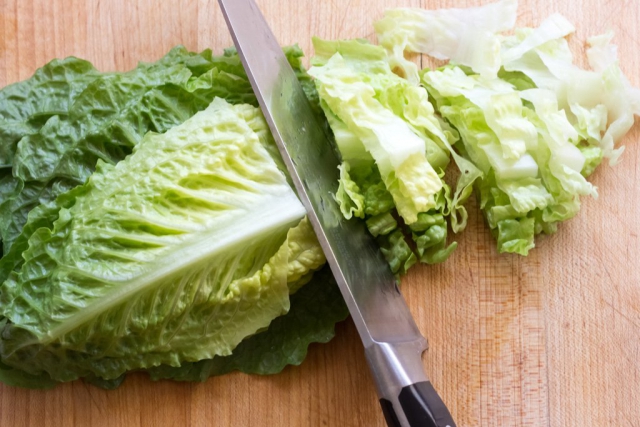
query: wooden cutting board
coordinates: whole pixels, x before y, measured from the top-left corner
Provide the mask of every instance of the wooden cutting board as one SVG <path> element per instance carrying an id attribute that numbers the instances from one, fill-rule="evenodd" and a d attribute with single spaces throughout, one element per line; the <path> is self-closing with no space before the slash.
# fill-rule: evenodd
<path id="1" fill-rule="evenodd" d="M 639 125 L 624 140 L 628 146 L 621 163 L 614 168 L 603 164 L 591 178 L 601 194 L 598 200 L 585 199 L 579 216 L 560 226 L 558 234 L 537 239 L 537 247 L 527 258 L 500 254 L 472 200 L 468 229 L 457 238 L 460 247 L 444 265 L 416 267 L 404 280 L 403 291 L 420 327 L 430 340 L 430 350 L 423 360 L 432 379 L 460 426 L 640 426 L 640 220 Z M 143 375 L 132 375 L 116 391 L 104 391 L 77 381 L 49 391 L 29 391 L 0 385 L 0 426 L 329 426 L 384 426 L 360 342 L 350 320 L 337 326 L 337 337 L 329 344 L 311 346 L 307 360 L 299 367 L 289 367 L 279 375 L 264 377 L 233 374 L 196 384 L 152 382 Z M 197 51 L 211 46 L 216 52 L 232 44 L 215 0 L 0 0 L 0 86 L 24 79 L 52 58 L 74 55 L 90 60 L 101 70 L 127 70 L 140 61 L 154 61 L 178 43 Z M 373 1 L 263 0 L 258 2 L 282 44 L 298 43 L 310 55 L 312 35 L 328 38 L 374 37 L 372 24 L 388 6 L 408 6 L 432 8 L 479 5 L 481 1 Z M 554 11 L 564 14 L 578 28 L 570 43 L 576 48 L 582 47 L 586 37 L 614 29 L 623 69 L 633 84 L 640 87 L 640 6 L 635 0 L 575 0 L 570 2 L 520 0 L 518 25 L 535 25 Z"/>

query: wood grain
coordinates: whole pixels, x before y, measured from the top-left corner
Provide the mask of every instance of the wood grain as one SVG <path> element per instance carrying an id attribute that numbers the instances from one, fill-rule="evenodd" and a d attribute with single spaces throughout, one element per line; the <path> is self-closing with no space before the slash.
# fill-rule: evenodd
<path id="1" fill-rule="evenodd" d="M 461 426 L 640 426 L 640 243 L 640 188 L 638 181 L 640 131 L 637 125 L 624 141 L 628 146 L 621 164 L 613 168 L 602 166 L 591 179 L 600 190 L 599 200 L 585 199 L 579 216 L 562 225 L 556 235 L 538 239 L 537 247 L 527 258 L 500 255 L 473 201 L 468 229 L 458 237 L 459 248 L 444 265 L 416 268 L 404 281 L 403 290 L 423 332 L 429 337 L 431 348 L 424 360 L 429 373 Z M 355 329 L 349 320 L 337 327 L 337 338 L 327 345 L 312 345 L 307 360 L 299 367 L 289 367 L 280 375 L 264 377 L 233 374 L 201 384 L 153 383 L 143 375 L 132 375 L 119 390 L 105 391 L 75 381 L 50 391 L 32 391 L 0 386 L 0 426 L 384 426 Z M 140 61 L 153 61 L 178 43 L 195 50 L 210 47 L 217 51 L 232 44 L 215 0 L 161 2 L 157 0 L 0 0 L 0 86 L 24 79 L 52 58 L 73 55 L 88 59 L 102 70 L 127 70 Z M 430 0 L 398 1 L 305 1 L 263 0 L 258 2 L 282 44 L 298 43 L 311 54 L 310 35 L 326 38 L 373 37 L 372 23 L 389 6 L 445 7 L 478 5 L 479 1 Z M 587 36 L 615 29 L 622 67 L 634 85 L 640 85 L 640 7 L 636 1 L 579 0 L 568 2 L 521 0 L 518 24 L 536 24 L 554 11 L 563 13 L 578 27 L 570 44 L 580 50 Z"/>

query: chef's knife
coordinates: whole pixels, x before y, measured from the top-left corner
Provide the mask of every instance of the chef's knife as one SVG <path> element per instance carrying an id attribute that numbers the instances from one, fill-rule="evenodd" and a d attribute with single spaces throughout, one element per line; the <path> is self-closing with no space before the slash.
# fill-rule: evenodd
<path id="1" fill-rule="evenodd" d="M 363 342 L 367 359 L 375 380 L 385 418 L 389 426 L 418 427 L 456 427 L 451 415 L 427 378 L 423 368 L 421 356 L 427 347 L 427 341 L 421 334 L 376 243 L 366 230 L 361 221 L 344 219 L 333 197 L 337 189 L 339 174 L 339 156 L 315 116 L 296 76 L 254 0 L 218 0 L 235 44 L 256 96 L 296 188 L 299 198 L 303 203 Z"/>

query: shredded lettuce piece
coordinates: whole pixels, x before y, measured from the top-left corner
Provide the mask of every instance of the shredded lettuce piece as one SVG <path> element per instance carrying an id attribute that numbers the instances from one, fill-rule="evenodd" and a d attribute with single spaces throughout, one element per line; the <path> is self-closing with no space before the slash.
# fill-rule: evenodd
<path id="1" fill-rule="evenodd" d="M 542 123 L 538 124 L 537 128 L 540 136 L 538 150 L 544 149 L 548 150 L 548 159 L 544 162 L 539 162 L 542 176 L 545 177 L 545 171 L 548 167 L 549 174 L 559 182 L 565 192 L 574 195 L 591 195 L 597 198 L 597 191 L 581 174 L 585 164 L 585 158 L 581 150 L 575 146 L 579 137 L 578 133 L 568 120 L 564 110 L 559 110 L 554 92 L 542 89 L 531 89 L 520 93 L 522 98 L 532 103 L 536 114 Z M 547 177 L 547 181 L 551 178 Z"/>
<path id="2" fill-rule="evenodd" d="M 339 205 L 342 213 L 346 219 L 350 219 L 354 216 L 360 218 L 364 218 L 364 210 L 365 200 L 364 196 L 360 193 L 360 189 L 357 183 L 351 179 L 349 172 L 350 170 L 350 165 L 348 162 L 344 162 L 339 166 L 340 172 L 339 188 L 335 195 L 335 198 Z"/>
<path id="3" fill-rule="evenodd" d="M 472 183 L 482 175 L 476 167 L 454 151 L 452 146 L 457 140 L 459 134 L 437 116 L 424 88 L 412 84 L 392 73 L 385 50 L 361 40 L 326 41 L 314 39 L 316 55 L 312 60 L 313 67 L 309 72 L 315 79 L 322 106 L 332 129 L 343 161 L 340 171 L 339 189 L 335 196 L 346 218 L 358 217 L 365 219 L 371 233 L 376 236 L 394 272 L 402 275 L 419 258 L 424 262 L 442 262 L 456 246 L 446 244 L 448 217 L 454 231 L 459 232 L 466 226 L 467 216 L 464 203 L 470 194 Z M 444 223 L 438 221 L 439 232 L 430 231 L 431 241 L 427 244 L 423 234 L 426 230 L 412 231 L 411 227 L 423 214 L 439 216 Z M 454 196 L 442 178 L 451 156 L 464 172 L 460 176 Z M 396 210 L 401 222 L 396 221 L 393 214 Z M 412 239 L 417 243 L 407 243 Z"/>
<path id="4" fill-rule="evenodd" d="M 632 87 L 618 66 L 617 49 L 611 42 L 613 33 L 592 37 L 588 40 L 587 56 L 592 70 L 584 70 L 573 64 L 573 58 L 565 38 L 575 30 L 572 24 L 557 13 L 545 20 L 537 29 L 519 29 L 514 36 L 506 37 L 503 42 L 503 66 L 505 70 L 521 72 L 531 79 L 537 87 L 554 91 L 556 95 L 559 108 L 566 111 L 569 119 L 579 132 L 587 133 L 586 137 L 592 145 L 596 140 L 604 157 L 609 159 L 611 165 L 616 164 L 625 147 L 614 148 L 634 123 L 634 115 L 640 115 L 640 89 Z M 606 120 L 601 119 L 606 112 Z M 592 125 L 587 125 L 586 121 L 591 121 Z"/>
<path id="5" fill-rule="evenodd" d="M 396 276 L 400 276 L 407 273 L 406 272 L 418 261 L 416 256 L 408 244 L 402 231 L 398 229 L 385 235 L 381 235 L 376 239 L 385 258 L 389 264 L 391 270 Z"/>
<path id="6" fill-rule="evenodd" d="M 447 66 L 440 70 L 423 72 L 423 82 L 435 100 L 439 111 L 459 132 L 465 156 L 484 172 L 480 187 L 481 205 L 490 226 L 495 231 L 500 252 L 514 252 L 526 255 L 534 245 L 534 235 L 541 232 L 555 232 L 556 223 L 571 218 L 579 211 L 581 195 L 597 196 L 596 188 L 585 179 L 602 159 L 602 150 L 593 142 L 604 123 L 602 107 L 591 110 L 576 108 L 579 126 L 575 127 L 570 121 L 565 110 L 559 109 L 555 92 L 547 89 L 530 89 L 518 91 L 499 82 L 484 79 L 478 75 L 468 75 L 459 67 Z M 519 150 L 513 150 L 513 140 L 518 143 Z"/>
<path id="7" fill-rule="evenodd" d="M 429 10 L 410 8 L 391 9 L 386 11 L 384 18 L 374 24 L 380 45 L 387 49 L 392 69 L 396 69 L 412 83 L 417 85 L 419 81 L 417 65 L 404 58 L 404 51 L 422 53 L 441 60 L 449 59 L 454 63 L 471 67 L 473 71 L 487 78 L 495 77 L 501 66 L 499 33 L 513 28 L 516 20 L 517 0 L 502 0 L 497 2 L 478 7 L 463 9 L 447 9 Z"/>
<path id="8" fill-rule="evenodd" d="M 575 27 L 565 18 L 561 14 L 554 13 L 543 21 L 537 29 L 530 29 L 522 28 L 516 29 L 516 37 L 507 37 L 503 40 L 501 58 L 502 64 L 506 65 L 518 60 L 534 49 L 539 48 L 551 48 L 566 59 L 571 60 L 572 56 L 567 44 L 561 41 L 557 47 L 553 45 L 553 41 L 557 43 L 557 39 L 561 39 L 575 32 Z"/>
<path id="9" fill-rule="evenodd" d="M 380 101 L 380 92 L 392 84 L 394 80 L 401 81 L 386 65 L 385 54 L 381 48 L 356 42 L 335 42 L 335 54 L 321 64 L 317 55 L 309 74 L 314 77 L 323 106 L 342 122 L 350 134 L 350 138 L 356 137 L 374 160 L 386 187 L 392 195 L 400 215 L 409 223 L 416 221 L 418 213 L 428 210 L 435 205 L 435 196 L 442 188 L 442 184 L 436 172 L 427 159 L 425 147 L 425 139 L 411 128 L 402 118 L 397 116 Z M 328 51 L 328 43 L 315 39 L 317 54 L 323 48 Z M 364 51 L 375 60 L 371 60 L 359 51 Z M 401 102 L 401 100 L 388 98 L 389 101 Z M 367 68 L 373 72 L 367 74 Z M 339 147 L 345 144 L 338 142 Z"/>

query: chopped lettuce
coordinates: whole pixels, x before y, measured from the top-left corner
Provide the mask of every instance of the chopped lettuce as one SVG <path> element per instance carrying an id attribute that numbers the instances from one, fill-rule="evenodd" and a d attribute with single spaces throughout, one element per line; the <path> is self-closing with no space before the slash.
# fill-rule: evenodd
<path id="1" fill-rule="evenodd" d="M 385 186 L 391 194 L 401 216 L 409 223 L 416 221 L 418 213 L 435 207 L 435 196 L 443 187 L 435 169 L 428 160 L 425 148 L 425 138 L 415 132 L 410 125 L 388 108 L 389 103 L 398 103 L 397 108 L 402 108 L 411 101 L 397 86 L 403 82 L 388 69 L 384 51 L 378 47 L 358 42 L 326 42 L 315 39 L 316 55 L 313 68 L 308 73 L 314 77 L 323 106 L 333 114 L 333 122 L 339 120 L 343 123 L 339 130 L 350 133 L 349 140 L 358 140 L 360 149 L 357 157 L 364 162 L 369 155 L 370 163 L 375 162 Z M 337 137 L 338 148 L 343 148 L 343 142 Z"/>
<path id="2" fill-rule="evenodd" d="M 526 254 L 534 245 L 534 235 L 543 231 L 550 232 L 555 230 L 556 223 L 574 216 L 579 208 L 579 195 L 597 195 L 595 188 L 581 174 L 587 161 L 582 150 L 576 146 L 580 140 L 578 133 L 568 120 L 564 110 L 559 111 L 554 92 L 541 89 L 516 90 L 502 80 L 485 79 L 478 75 L 468 75 L 459 67 L 449 66 L 439 70 L 422 72 L 422 80 L 436 101 L 438 110 L 460 133 L 464 153 L 484 173 L 480 186 L 481 206 L 492 229 L 497 234 L 499 251 Z"/>
<path id="3" fill-rule="evenodd" d="M 314 38 L 315 54 L 309 74 L 314 77 L 321 103 L 334 134 L 343 162 L 340 168 L 339 188 L 335 196 L 346 219 L 354 217 L 365 219 L 370 231 L 377 239 L 394 273 L 402 274 L 419 259 L 429 263 L 444 261 L 456 246 L 447 244 L 447 218 L 451 215 L 453 231 L 461 231 L 466 224 L 466 211 L 463 205 L 471 190 L 471 183 L 480 176 L 478 169 L 453 151 L 451 144 L 457 140 L 457 133 L 438 118 L 424 88 L 413 85 L 393 73 L 384 49 L 360 40 L 326 41 Z M 443 179 L 444 171 L 448 164 L 450 153 L 465 172 L 460 178 L 454 197 Z M 424 215 L 440 219 L 427 227 L 411 227 L 416 223 L 425 224 Z"/>
<path id="4" fill-rule="evenodd" d="M 383 19 L 374 24 L 381 45 L 387 50 L 393 70 L 417 84 L 418 76 L 435 102 L 437 111 L 460 136 L 460 141 L 453 140 L 454 149 L 450 150 L 464 178 L 467 174 L 463 160 L 477 169 L 471 182 L 476 182 L 481 206 L 502 252 L 514 252 L 526 255 L 534 245 L 534 234 L 554 232 L 558 223 L 577 215 L 581 195 L 597 196 L 597 189 L 586 180 L 605 157 L 614 165 L 624 148 L 614 148 L 634 123 L 634 115 L 640 114 L 640 90 L 632 87 L 619 68 L 616 47 L 611 44 L 612 33 L 589 38 L 587 54 L 591 70 L 584 70 L 573 64 L 573 55 L 565 38 L 576 28 L 560 14 L 552 14 L 536 28 L 516 28 L 512 35 L 500 34 L 514 27 L 517 1 L 504 0 L 477 8 L 432 10 L 396 9 L 387 11 Z M 418 71 L 415 65 L 403 57 L 406 51 L 422 53 L 451 63 L 439 69 Z M 452 213 L 452 226 L 457 217 Z"/>
<path id="5" fill-rule="evenodd" d="M 567 20 L 556 13 L 548 18 L 536 29 L 525 28 L 517 30 L 515 35 L 506 37 L 503 43 L 503 66 L 505 70 L 521 72 L 533 81 L 537 87 L 555 92 L 559 108 L 565 110 L 569 119 L 590 145 L 599 147 L 602 151 L 602 157 L 608 158 L 613 166 L 618 160 L 624 147 L 614 148 L 634 124 L 634 115 L 640 115 L 640 89 L 632 87 L 630 83 L 619 68 L 616 47 L 610 43 L 614 34 L 608 33 L 600 36 L 592 37 L 588 40 L 590 48 L 586 50 L 591 70 L 584 70 L 573 64 L 573 57 L 564 37 L 572 33 L 575 29 Z"/>
<path id="6" fill-rule="evenodd" d="M 457 64 L 471 67 L 473 71 L 487 78 L 495 77 L 501 66 L 499 33 L 513 28 L 516 20 L 517 0 L 503 0 L 476 8 L 427 10 L 412 8 L 403 8 L 387 10 L 383 19 L 377 21 L 374 25 L 380 45 L 386 48 L 389 53 L 391 67 L 414 84 L 418 84 L 419 80 L 417 66 L 403 57 L 406 51 L 426 54 L 441 60 L 448 59 Z"/>

